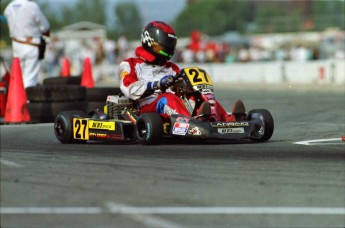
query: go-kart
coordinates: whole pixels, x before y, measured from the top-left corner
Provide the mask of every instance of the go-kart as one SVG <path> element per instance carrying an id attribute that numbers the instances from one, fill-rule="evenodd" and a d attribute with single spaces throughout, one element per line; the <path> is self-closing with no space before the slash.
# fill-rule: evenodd
<path id="1" fill-rule="evenodd" d="M 270 139 L 273 133 L 274 127 L 274 122 L 272 116 L 268 110 L 264 109 L 257 109 L 251 110 L 239 121 L 233 122 L 219 121 L 217 117 L 217 111 L 213 108 L 206 122 L 200 120 L 200 116 L 196 116 L 202 102 L 206 101 L 213 102 L 215 98 L 213 88 L 213 83 L 210 76 L 205 70 L 195 67 L 183 68 L 174 78 L 173 84 L 170 88 L 182 101 L 190 112 L 192 117 L 189 117 L 177 114 L 172 114 L 168 117 L 155 113 L 141 113 L 133 101 L 121 95 L 109 95 L 103 109 L 99 109 L 92 111 L 88 114 L 81 111 L 65 111 L 58 114 L 54 123 L 54 131 L 57 138 L 61 143 L 84 143 L 88 141 L 121 141 L 125 142 L 134 141 L 138 141 L 144 145 L 153 145 L 158 144 L 162 141 L 163 137 L 174 137 L 196 139 L 225 140 L 229 141 L 234 140 L 248 140 L 254 142 L 264 142 Z M 194 103 L 189 100 L 192 95 L 194 99 Z"/>

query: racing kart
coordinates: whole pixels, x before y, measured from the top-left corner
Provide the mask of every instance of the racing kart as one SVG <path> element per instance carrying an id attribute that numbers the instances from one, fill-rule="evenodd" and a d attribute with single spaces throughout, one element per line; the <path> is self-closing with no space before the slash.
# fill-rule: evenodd
<path id="1" fill-rule="evenodd" d="M 273 133 L 274 127 L 273 117 L 267 109 L 254 109 L 245 114 L 241 121 L 231 122 L 219 121 L 217 110 L 212 106 L 211 112 L 206 121 L 200 121 L 199 116 L 195 116 L 202 102 L 206 101 L 213 103 L 215 98 L 213 88 L 213 83 L 209 74 L 203 69 L 197 67 L 183 68 L 174 78 L 173 84 L 170 88 L 183 102 L 191 114 L 192 117 L 185 116 L 177 114 L 172 114 L 168 117 L 155 113 L 140 113 L 140 112 L 134 101 L 120 95 L 109 95 L 103 110 L 99 109 L 92 111 L 88 114 L 81 111 L 64 111 L 58 114 L 54 123 L 54 131 L 57 138 L 61 143 L 84 143 L 88 141 L 121 141 L 125 142 L 138 141 L 144 145 L 155 145 L 160 143 L 164 137 L 171 137 L 201 140 L 207 139 L 232 141 L 237 140 L 248 140 L 252 142 L 264 142 L 270 139 Z M 194 102 L 189 99 L 192 95 Z"/>

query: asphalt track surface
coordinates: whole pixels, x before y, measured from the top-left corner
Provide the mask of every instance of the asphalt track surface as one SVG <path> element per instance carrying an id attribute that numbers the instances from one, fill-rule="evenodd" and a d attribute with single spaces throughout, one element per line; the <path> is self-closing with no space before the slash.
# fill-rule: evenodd
<path id="1" fill-rule="evenodd" d="M 242 98 L 248 110 L 256 108 L 267 108 L 272 114 L 275 121 L 275 131 L 271 140 L 265 143 L 254 144 L 249 142 L 213 143 L 207 142 L 165 141 L 160 146 L 144 146 L 134 143 L 125 145 L 115 144 L 88 143 L 84 145 L 63 145 L 58 142 L 53 131 L 53 124 L 1 125 L 1 227 L 345 227 L 345 143 L 340 138 L 345 135 L 345 99 L 344 88 L 321 87 L 311 88 L 297 88 L 286 85 L 275 88 L 238 88 L 218 89 L 217 98 L 226 107 L 230 107 L 235 99 Z"/>

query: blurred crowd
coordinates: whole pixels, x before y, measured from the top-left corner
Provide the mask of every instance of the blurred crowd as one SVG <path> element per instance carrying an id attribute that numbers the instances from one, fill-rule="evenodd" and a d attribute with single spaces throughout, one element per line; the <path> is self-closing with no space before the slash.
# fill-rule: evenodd
<path id="1" fill-rule="evenodd" d="M 121 60 L 125 59 L 134 54 L 129 47 L 129 43 L 126 36 L 122 35 L 116 40 L 106 39 L 104 40 L 97 37 L 92 37 L 94 38 L 84 40 L 80 42 L 74 40 L 72 41 L 65 41 L 57 36 L 52 36 L 46 51 L 44 62 L 43 70 L 47 72 L 49 76 L 55 76 L 59 75 L 59 71 L 65 57 L 71 62 L 71 72 L 78 74 L 81 72 L 83 60 L 87 57 L 91 60 L 93 66 L 118 64 Z"/>
<path id="2" fill-rule="evenodd" d="M 293 37 L 282 39 L 278 42 L 272 34 L 258 38 L 254 36 L 249 38 L 243 37 L 243 40 L 233 41 L 233 43 L 209 39 L 211 38 L 198 32 L 192 32 L 189 43 L 183 48 L 176 51 L 175 58 L 175 62 L 183 62 L 192 63 L 197 62 L 201 63 L 210 62 L 231 63 L 236 62 L 242 62 L 283 61 L 304 61 L 326 59 L 345 59 L 345 31 L 335 31 L 337 32 L 321 33 L 315 39 L 315 33 L 310 40 L 301 38 L 297 39 L 298 34 Z"/>
<path id="3" fill-rule="evenodd" d="M 199 32 L 192 32 L 189 38 L 179 39 L 176 51 L 172 61 L 179 63 L 241 63 L 271 61 L 308 61 L 326 59 L 345 59 L 345 31 L 338 31 L 326 35 L 321 33 L 317 40 L 310 41 L 301 39 L 276 42 L 264 37 L 259 39 L 243 37 L 242 41 L 230 43 L 217 39 L 213 39 L 206 35 Z M 82 68 L 82 63 L 84 58 L 89 56 L 94 66 L 109 66 L 120 63 L 122 60 L 135 55 L 135 48 L 140 45 L 140 41 L 130 42 L 124 34 L 116 40 L 95 38 L 78 42 L 70 42 L 69 44 L 65 41 L 56 36 L 52 36 L 46 52 L 46 57 L 44 61 L 44 70 L 48 75 L 53 76 L 59 75 L 62 62 L 65 57 L 69 59 L 73 67 L 72 71 L 79 73 Z"/>

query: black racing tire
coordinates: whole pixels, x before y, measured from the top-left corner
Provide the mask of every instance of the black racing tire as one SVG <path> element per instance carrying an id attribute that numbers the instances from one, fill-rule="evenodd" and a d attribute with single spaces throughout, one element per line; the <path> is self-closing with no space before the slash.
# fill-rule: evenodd
<path id="1" fill-rule="evenodd" d="M 257 142 L 264 142 L 268 140 L 272 137 L 274 130 L 274 122 L 273 118 L 271 114 L 268 110 L 264 109 L 255 109 L 250 111 L 249 110 L 247 117 L 248 120 L 252 120 L 254 118 L 259 118 L 264 124 L 264 128 L 262 129 L 258 125 L 258 131 L 253 138 L 251 138 L 252 141 Z M 264 132 L 259 133 L 260 130 Z"/>
<path id="2" fill-rule="evenodd" d="M 69 85 L 81 85 L 81 76 L 75 76 L 65 77 L 59 76 L 57 77 L 45 78 L 42 83 L 43 83 L 43 85 L 51 86 L 52 85 L 56 86 L 58 85 L 62 86 Z"/>
<path id="3" fill-rule="evenodd" d="M 108 95 L 117 95 L 121 93 L 121 92 L 120 88 L 116 87 L 95 87 L 93 88 L 87 88 L 86 93 L 86 101 L 101 101 L 105 102 L 107 99 Z"/>
<path id="4" fill-rule="evenodd" d="M 76 117 L 83 117 L 88 118 L 89 116 L 84 113 L 84 112 L 76 110 L 72 110 L 74 111 L 66 111 L 59 113 L 55 119 L 54 124 L 54 132 L 56 137 L 60 142 L 64 144 L 77 143 L 84 143 L 87 141 L 85 140 L 77 140 L 73 138 L 73 118 Z"/>
<path id="5" fill-rule="evenodd" d="M 144 145 L 156 145 L 160 144 L 161 141 L 163 136 L 163 122 L 159 114 L 155 113 L 144 113 L 139 116 L 137 121 L 136 123 L 137 133 L 137 137 L 140 143 Z"/>
<path id="6" fill-rule="evenodd" d="M 30 87 L 26 88 L 26 92 L 27 98 L 30 102 L 55 102 L 76 101 L 81 101 L 85 100 L 86 94 L 86 88 L 82 86 L 74 85 L 69 85 L 61 86 L 51 85 L 49 86 L 38 86 Z"/>

